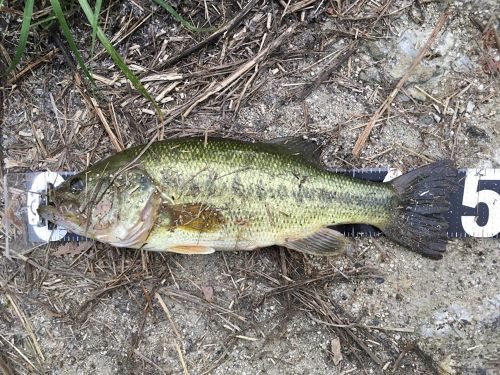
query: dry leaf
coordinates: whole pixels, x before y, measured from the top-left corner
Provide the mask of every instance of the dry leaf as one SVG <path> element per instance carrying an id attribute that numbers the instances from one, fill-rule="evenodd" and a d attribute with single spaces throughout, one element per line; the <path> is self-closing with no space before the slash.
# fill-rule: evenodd
<path id="1" fill-rule="evenodd" d="M 343 357 L 342 357 L 340 340 L 337 336 L 335 339 L 331 341 L 331 350 L 333 357 L 333 361 L 336 366 L 342 361 Z"/>
<path id="2" fill-rule="evenodd" d="M 58 256 L 64 256 L 68 255 L 75 256 L 80 254 L 86 251 L 92 247 L 93 243 L 92 241 L 84 241 L 80 242 L 67 242 L 59 246 L 58 246 L 57 250 L 53 253 L 53 255 Z"/>
<path id="3" fill-rule="evenodd" d="M 203 296 L 206 301 L 210 303 L 213 302 L 214 298 L 214 291 L 212 287 L 208 286 L 201 286 L 202 290 Z"/>

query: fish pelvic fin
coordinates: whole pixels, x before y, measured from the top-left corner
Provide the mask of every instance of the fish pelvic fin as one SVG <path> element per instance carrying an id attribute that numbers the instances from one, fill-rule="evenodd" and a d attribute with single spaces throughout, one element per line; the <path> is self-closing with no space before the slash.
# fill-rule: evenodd
<path id="1" fill-rule="evenodd" d="M 387 237 L 413 251 L 433 259 L 441 259 L 446 248 L 448 223 L 443 215 L 450 209 L 450 196 L 458 187 L 458 173 L 452 162 L 448 160 L 443 160 L 416 169 L 389 182 L 396 191 L 397 197 L 392 217 L 386 225 L 380 228 Z"/>
<path id="2" fill-rule="evenodd" d="M 344 253 L 349 243 L 349 241 L 345 238 L 343 234 L 335 230 L 328 228 L 323 228 L 309 236 L 298 239 L 287 239 L 283 245 L 290 249 L 309 254 L 323 256 L 336 256 Z"/>

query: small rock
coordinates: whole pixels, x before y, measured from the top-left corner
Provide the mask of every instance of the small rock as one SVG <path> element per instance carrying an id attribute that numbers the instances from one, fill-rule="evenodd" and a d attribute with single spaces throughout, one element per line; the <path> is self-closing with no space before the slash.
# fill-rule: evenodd
<path id="1" fill-rule="evenodd" d="M 415 46 L 423 37 L 413 30 L 406 30 L 401 36 L 398 42 L 398 46 L 402 53 L 412 58 L 415 58 L 418 52 Z"/>
<path id="2" fill-rule="evenodd" d="M 421 116 L 420 120 L 423 124 L 428 125 L 432 125 L 436 122 L 435 121 L 432 115 L 427 115 L 422 117 Z"/>
<path id="3" fill-rule="evenodd" d="M 475 138 L 479 138 L 484 140 L 488 139 L 488 136 L 485 130 L 475 125 L 468 125 L 466 129 L 466 133 L 467 135 Z"/>
<path id="4" fill-rule="evenodd" d="M 455 72 L 461 73 L 465 73 L 469 72 L 475 68 L 474 64 L 468 56 L 464 55 L 451 63 L 452 67 Z"/>
<path id="5" fill-rule="evenodd" d="M 447 32 L 442 33 L 444 34 L 439 39 L 439 43 L 434 49 L 439 55 L 444 56 L 452 52 L 453 49 L 456 41 L 454 36 L 452 32 L 447 31 Z"/>
<path id="6" fill-rule="evenodd" d="M 364 70 L 359 73 L 359 79 L 364 82 L 371 83 L 377 83 L 381 82 L 380 73 L 379 75 L 378 69 L 373 66 Z"/>
<path id="7" fill-rule="evenodd" d="M 336 338 L 332 340 L 331 345 L 331 350 L 333 357 L 333 361 L 336 366 L 342 361 L 343 357 L 342 357 L 340 340 L 337 336 Z"/>
<path id="8" fill-rule="evenodd" d="M 202 290 L 203 296 L 206 301 L 210 303 L 214 301 L 214 291 L 212 287 L 210 286 L 201 286 Z"/>
<path id="9" fill-rule="evenodd" d="M 468 101 L 467 105 L 466 106 L 466 112 L 468 113 L 472 113 L 473 109 L 475 108 L 475 104 L 471 101 Z"/>
<path id="10" fill-rule="evenodd" d="M 414 99 L 419 101 L 424 102 L 428 100 L 428 98 L 425 94 L 418 90 L 413 87 L 410 87 L 406 89 L 407 94 L 408 94 Z"/>
<path id="11" fill-rule="evenodd" d="M 411 75 L 408 79 L 408 83 L 424 83 L 428 81 L 433 77 L 436 72 L 436 67 L 432 65 L 429 65 L 424 62 L 422 62 L 414 69 Z M 402 55 L 397 62 L 392 68 L 388 70 L 388 73 L 392 79 L 397 80 L 401 79 L 406 72 L 413 61 L 413 58 L 411 58 L 407 55 Z"/>
<path id="12" fill-rule="evenodd" d="M 380 60 L 386 57 L 387 57 L 388 53 L 389 53 L 388 48 L 384 45 L 380 45 L 377 43 L 371 43 L 366 46 L 369 54 L 371 55 L 374 60 Z"/>

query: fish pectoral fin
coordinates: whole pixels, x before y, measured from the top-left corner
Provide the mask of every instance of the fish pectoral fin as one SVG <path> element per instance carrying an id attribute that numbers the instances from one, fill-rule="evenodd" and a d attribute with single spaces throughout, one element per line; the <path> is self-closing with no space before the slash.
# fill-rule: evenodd
<path id="1" fill-rule="evenodd" d="M 206 246 L 194 245 L 184 245 L 180 246 L 176 246 L 167 248 L 166 251 L 182 254 L 210 254 L 216 251 L 215 250 L 215 249 L 211 247 Z"/>
<path id="2" fill-rule="evenodd" d="M 172 228 L 179 228 L 199 232 L 214 232 L 220 229 L 225 223 L 225 219 L 220 209 L 201 203 L 192 203 L 190 204 L 184 204 L 172 205 L 164 204 L 162 208 L 168 212 L 171 222 Z"/>
<path id="3" fill-rule="evenodd" d="M 290 249 L 309 254 L 324 256 L 332 256 L 344 253 L 349 242 L 342 233 L 329 228 L 323 228 L 307 237 L 303 238 L 286 240 L 284 246 Z"/>

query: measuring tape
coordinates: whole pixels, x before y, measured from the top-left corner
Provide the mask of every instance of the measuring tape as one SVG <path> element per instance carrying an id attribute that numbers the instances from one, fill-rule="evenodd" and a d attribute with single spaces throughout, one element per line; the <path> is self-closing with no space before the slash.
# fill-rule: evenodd
<path id="1" fill-rule="evenodd" d="M 488 237 L 500 238 L 500 169 L 485 168 L 481 169 L 458 169 L 459 187 L 450 197 L 450 210 L 444 215 L 448 223 L 447 238 L 456 238 L 474 237 L 483 238 Z M 378 182 L 386 182 L 402 174 L 398 169 L 371 168 L 349 170 L 333 169 L 333 171 L 361 179 Z M 368 225 L 342 225 L 335 228 L 350 237 L 362 235 L 375 236 L 382 234 L 378 229 Z"/>
<path id="2" fill-rule="evenodd" d="M 460 184 L 458 190 L 450 196 L 450 210 L 445 215 L 448 222 L 448 228 L 447 237 L 452 238 L 475 237 L 492 237 L 499 238 L 500 234 L 500 169 L 462 169 L 458 171 Z M 6 195 L 5 206 L 9 208 L 9 181 L 17 181 L 16 192 L 26 191 L 26 204 L 24 218 L 27 229 L 27 241 L 34 244 L 55 241 L 83 241 L 87 238 L 70 233 L 66 229 L 54 226 L 39 217 L 37 210 L 39 206 L 45 204 L 46 191 L 50 185 L 55 187 L 74 174 L 70 172 L 36 172 L 32 173 L 10 174 L 5 176 L 5 189 Z M 371 168 L 367 169 L 330 169 L 334 172 L 351 176 L 355 178 L 379 182 L 388 181 L 402 174 L 399 170 L 387 168 Z M 366 224 L 337 225 L 335 229 L 350 237 L 359 236 L 377 236 L 381 234 L 378 229 Z M 6 224 L 6 233 L 10 233 L 8 229 L 9 224 L 7 219 Z"/>

